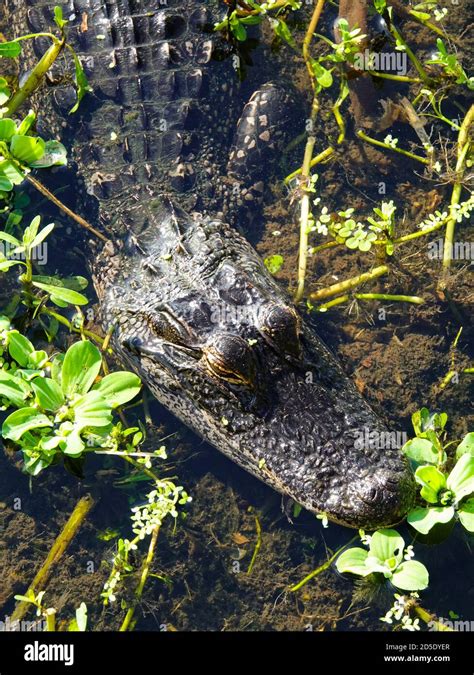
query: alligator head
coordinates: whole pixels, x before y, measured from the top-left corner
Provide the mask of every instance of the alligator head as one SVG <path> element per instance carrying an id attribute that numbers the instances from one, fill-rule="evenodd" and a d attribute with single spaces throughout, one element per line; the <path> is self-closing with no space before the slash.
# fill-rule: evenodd
<path id="1" fill-rule="evenodd" d="M 267 271 L 253 248 L 237 233 L 219 220 L 193 219 L 170 206 L 153 216 L 155 222 L 141 238 L 132 237 L 119 251 L 115 251 L 97 284 L 107 311 L 107 321 L 116 323 L 114 338 L 120 357 L 145 380 L 154 395 L 185 423 L 251 473 L 310 510 L 345 525 L 370 529 L 390 525 L 402 520 L 412 502 L 414 493 L 413 477 L 399 449 L 371 447 L 368 438 L 389 437 L 384 426 L 348 380 L 330 352 L 300 316 Z"/>

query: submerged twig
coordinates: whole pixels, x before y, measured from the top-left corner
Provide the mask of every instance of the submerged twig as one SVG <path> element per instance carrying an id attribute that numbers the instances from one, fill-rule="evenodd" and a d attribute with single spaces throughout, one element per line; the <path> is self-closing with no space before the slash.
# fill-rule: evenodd
<path id="1" fill-rule="evenodd" d="M 372 271 L 363 273 L 349 279 L 345 280 L 311 293 L 308 297 L 313 301 L 318 301 L 332 296 L 341 294 L 366 282 L 377 278 L 389 272 L 389 269 L 386 265 L 382 265 L 373 269 Z"/>
<path id="2" fill-rule="evenodd" d="M 59 209 L 97 237 L 106 243 L 110 240 L 106 236 L 92 226 L 83 218 L 74 212 L 62 202 L 45 186 L 31 175 L 27 175 L 26 180 L 32 184 L 37 190 L 55 204 Z"/>
<path id="3" fill-rule="evenodd" d="M 95 503 L 91 495 L 86 495 L 79 500 L 60 534 L 55 541 L 44 563 L 31 583 L 25 595 L 36 594 L 45 587 L 49 579 L 53 567 L 59 560 L 77 533 Z M 28 610 L 31 604 L 25 601 L 20 601 L 17 605 L 11 617 L 12 622 L 21 620 Z"/>

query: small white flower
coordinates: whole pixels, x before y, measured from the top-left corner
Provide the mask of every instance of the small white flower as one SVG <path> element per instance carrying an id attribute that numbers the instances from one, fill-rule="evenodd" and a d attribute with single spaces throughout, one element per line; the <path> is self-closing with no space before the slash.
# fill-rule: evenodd
<path id="1" fill-rule="evenodd" d="M 385 144 L 393 148 L 396 148 L 398 144 L 398 140 L 397 138 L 393 138 L 391 134 L 389 134 L 385 137 L 384 142 Z"/>
<path id="2" fill-rule="evenodd" d="M 412 559 L 415 555 L 412 544 L 406 547 L 405 551 L 404 560 L 408 561 Z"/>
<path id="3" fill-rule="evenodd" d="M 436 8 L 435 10 L 434 8 L 434 17 L 437 22 L 442 21 L 442 20 L 448 13 L 448 9 L 446 8 L 441 8 L 440 10 Z"/>

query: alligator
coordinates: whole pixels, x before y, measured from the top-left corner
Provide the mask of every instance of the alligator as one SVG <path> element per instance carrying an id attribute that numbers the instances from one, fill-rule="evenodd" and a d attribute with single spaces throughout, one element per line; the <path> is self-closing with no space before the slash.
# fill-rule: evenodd
<path id="1" fill-rule="evenodd" d="M 223 5 L 214 0 L 6 0 L 6 11 L 12 13 L 15 32 L 45 31 L 52 25 L 54 5 L 60 4 L 69 23 L 69 40 L 81 58 L 93 92 L 83 99 L 70 145 L 84 189 L 79 198 L 92 205 L 88 213 L 107 234 L 108 242 L 100 249 L 92 244 L 91 268 L 105 329 L 114 324 L 113 347 L 121 361 L 141 376 L 155 397 L 181 420 L 243 468 L 311 512 L 326 514 L 329 519 L 349 527 L 373 529 L 400 522 L 412 504 L 415 489 L 411 472 L 398 448 L 377 449 L 367 442 L 368 432 L 385 435 L 387 427 L 367 404 L 307 320 L 302 317 L 237 226 L 239 208 L 257 204 L 263 188 L 259 176 L 270 171 L 273 155 L 278 154 L 288 109 L 285 91 L 272 82 L 258 86 L 243 109 L 238 109 L 239 82 L 225 42 L 212 31 L 213 22 L 222 17 Z M 52 89 L 59 111 L 70 108 L 70 86 L 61 83 Z M 36 39 L 38 54 L 48 46 L 47 38 Z"/>

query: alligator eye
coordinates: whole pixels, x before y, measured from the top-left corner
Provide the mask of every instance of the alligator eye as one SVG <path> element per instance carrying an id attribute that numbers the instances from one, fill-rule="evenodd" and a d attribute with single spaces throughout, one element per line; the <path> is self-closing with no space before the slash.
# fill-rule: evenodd
<path id="1" fill-rule="evenodd" d="M 299 358 L 301 354 L 301 346 L 299 337 L 301 330 L 301 320 L 298 314 L 291 308 L 284 305 L 270 305 L 264 313 L 260 329 L 269 342 L 280 352 L 287 353 L 296 358 Z"/>
<path id="2" fill-rule="evenodd" d="M 255 379 L 256 367 L 254 355 L 251 348 L 245 340 L 237 336 L 229 335 L 218 335 L 209 344 L 204 347 L 203 352 L 206 365 L 211 372 L 218 377 L 234 384 L 253 386 Z"/>

